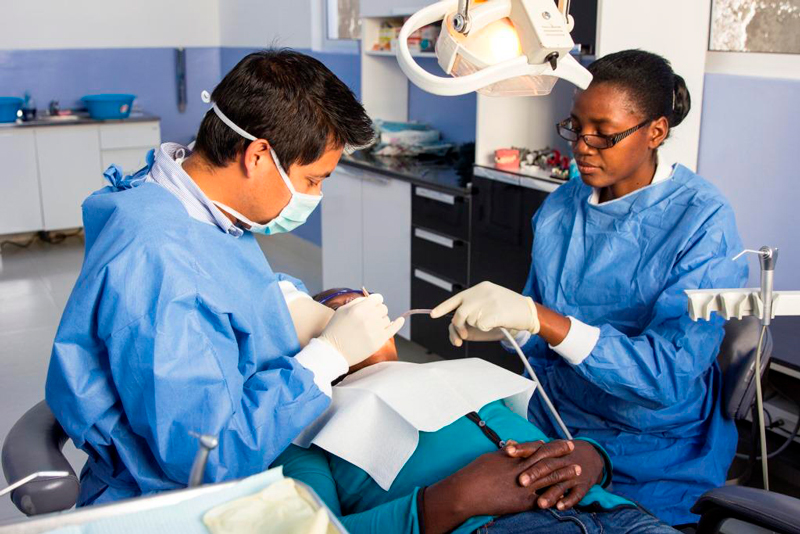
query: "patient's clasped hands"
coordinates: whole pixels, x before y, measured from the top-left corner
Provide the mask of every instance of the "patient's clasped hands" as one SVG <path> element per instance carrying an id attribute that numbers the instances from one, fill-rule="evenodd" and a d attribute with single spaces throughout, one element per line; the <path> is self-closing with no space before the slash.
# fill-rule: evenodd
<path id="1" fill-rule="evenodd" d="M 518 513 L 537 508 L 548 508 L 554 506 L 561 510 L 571 508 L 581 500 L 593 485 L 601 482 L 604 474 L 604 460 L 594 446 L 585 441 L 557 441 L 546 443 L 540 441 L 519 444 L 510 441 L 503 450 L 484 454 L 452 475 L 425 489 L 424 497 L 425 517 L 425 533 L 449 531 L 470 517 L 480 515 L 502 515 Z"/>

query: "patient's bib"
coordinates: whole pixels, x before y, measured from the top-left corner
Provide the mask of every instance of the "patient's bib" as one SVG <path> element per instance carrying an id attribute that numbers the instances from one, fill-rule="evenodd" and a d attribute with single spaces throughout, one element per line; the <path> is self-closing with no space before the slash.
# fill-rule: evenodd
<path id="1" fill-rule="evenodd" d="M 383 490 L 388 490 L 398 474 L 417 448 L 420 431 L 434 432 L 494 401 L 501 400 L 513 411 L 526 418 L 529 401 L 535 389 L 534 382 L 481 359 L 471 358 L 422 364 L 403 362 L 383 362 L 363 369 L 347 377 L 333 389 L 331 404 L 327 410 L 298 436 L 294 444 L 307 448 L 313 444 L 363 469 Z"/>

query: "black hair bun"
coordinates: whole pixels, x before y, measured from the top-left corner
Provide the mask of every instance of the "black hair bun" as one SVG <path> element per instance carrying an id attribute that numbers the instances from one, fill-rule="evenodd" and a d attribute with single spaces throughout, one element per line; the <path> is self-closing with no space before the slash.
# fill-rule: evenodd
<path id="1" fill-rule="evenodd" d="M 680 75 L 674 74 L 673 105 L 672 113 L 669 118 L 669 126 L 673 128 L 681 124 L 690 111 L 691 107 L 691 99 L 690 94 L 684 79 Z"/>

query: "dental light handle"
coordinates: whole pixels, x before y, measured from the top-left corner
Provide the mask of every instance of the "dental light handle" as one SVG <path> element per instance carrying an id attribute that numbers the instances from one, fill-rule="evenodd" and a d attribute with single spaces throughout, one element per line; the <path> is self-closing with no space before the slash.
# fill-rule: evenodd
<path id="1" fill-rule="evenodd" d="M 460 0 L 444 0 L 425 7 L 410 17 L 399 32 L 397 60 L 401 69 L 411 82 L 431 93 L 443 96 L 455 96 L 471 93 L 507 79 L 526 76 L 553 76 L 568 81 L 581 88 L 587 88 L 593 77 L 571 55 L 567 54 L 559 59 L 555 71 L 548 62 L 540 64 L 530 64 L 525 54 L 489 66 L 471 74 L 454 78 L 438 76 L 430 73 L 421 67 L 414 59 L 410 52 L 408 41 L 411 34 L 425 26 L 441 21 L 458 9 Z M 511 16 L 511 2 L 507 0 L 497 0 L 487 7 L 484 19 L 492 20 Z M 473 27 L 469 30 L 476 30 L 481 28 Z"/>
<path id="2" fill-rule="evenodd" d="M 526 370 L 531 378 L 537 385 L 537 390 L 541 396 L 551 414 L 552 414 L 566 439 L 573 440 L 572 436 L 556 409 L 549 398 L 537 376 L 524 354 L 519 345 L 507 329 L 499 328 L 519 356 Z"/>
<path id="3" fill-rule="evenodd" d="M 469 14 L 470 0 L 458 0 L 458 10 L 454 18 L 454 29 L 460 33 L 465 35 L 468 34 L 471 28 L 471 23 Z M 558 0 L 558 9 L 564 17 L 565 21 L 569 24 L 569 16 L 571 0 Z"/>

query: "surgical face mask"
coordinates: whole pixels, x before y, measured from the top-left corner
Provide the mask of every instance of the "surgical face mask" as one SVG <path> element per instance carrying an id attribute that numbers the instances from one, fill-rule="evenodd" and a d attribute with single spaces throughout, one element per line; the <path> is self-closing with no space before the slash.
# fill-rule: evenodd
<path id="1" fill-rule="evenodd" d="M 270 153 L 274 163 L 284 183 L 291 194 L 290 201 L 273 220 L 265 224 L 256 223 L 224 204 L 214 201 L 217 207 L 249 226 L 248 231 L 268 235 L 280 233 L 288 233 L 303 224 L 319 204 L 324 195 L 313 195 L 298 193 L 295 189 L 287 173 L 283 168 L 274 151 L 270 147 Z M 216 104 L 212 102 L 212 109 L 221 121 L 241 136 L 255 142 L 257 138 L 239 127 L 220 111 Z M 209 92 L 203 90 L 202 98 L 205 103 L 211 103 Z"/>

